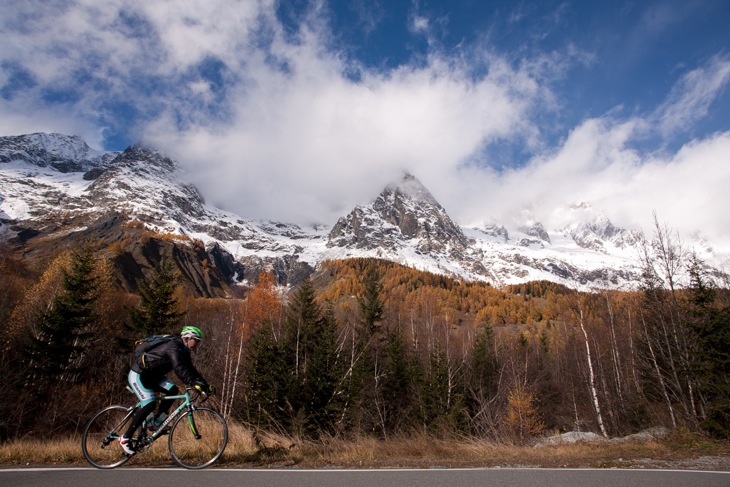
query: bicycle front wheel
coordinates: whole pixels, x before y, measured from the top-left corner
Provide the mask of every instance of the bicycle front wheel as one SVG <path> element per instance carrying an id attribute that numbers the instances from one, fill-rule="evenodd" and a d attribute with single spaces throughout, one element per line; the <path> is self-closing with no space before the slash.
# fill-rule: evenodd
<path id="1" fill-rule="evenodd" d="M 201 469 L 211 465 L 222 455 L 228 440 L 228 428 L 225 420 L 217 411 L 207 408 L 196 408 L 185 413 L 174 422 L 169 435 L 168 443 L 171 456 L 180 466 L 190 469 Z"/>
<path id="2" fill-rule="evenodd" d="M 113 468 L 121 465 L 128 461 L 130 457 L 125 454 L 118 442 L 119 437 L 124 433 L 132 420 L 133 409 L 118 405 L 105 408 L 92 418 L 85 429 L 82 438 L 82 448 L 84 456 L 91 465 L 98 468 Z"/>

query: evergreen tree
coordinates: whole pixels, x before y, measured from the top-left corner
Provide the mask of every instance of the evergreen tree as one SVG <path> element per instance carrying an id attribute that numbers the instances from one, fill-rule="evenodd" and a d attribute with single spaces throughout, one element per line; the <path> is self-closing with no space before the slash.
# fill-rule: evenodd
<path id="1" fill-rule="evenodd" d="M 495 354 L 494 345 L 494 330 L 490 324 L 486 323 L 478 330 L 472 354 L 472 360 L 471 369 L 472 375 L 471 386 L 484 398 L 489 398 L 495 394 L 497 386 L 496 382 L 498 371 L 498 365 Z"/>
<path id="2" fill-rule="evenodd" d="M 378 272 L 372 263 L 367 269 L 363 280 L 364 294 L 362 298 L 359 302 L 361 312 L 365 328 L 366 337 L 371 337 L 374 333 L 376 328 L 376 324 L 383 319 L 384 306 L 382 298 L 382 285 Z"/>
<path id="3" fill-rule="evenodd" d="M 478 330 L 470 357 L 469 368 L 465 378 L 465 387 L 466 391 L 465 406 L 472 421 L 472 431 L 483 434 L 489 431 L 494 425 L 489 423 L 489 417 L 484 415 L 489 409 L 493 399 L 498 393 L 498 384 L 499 366 L 494 345 L 494 331 L 492 325 L 486 321 Z"/>
<path id="4" fill-rule="evenodd" d="M 382 414 L 383 403 L 381 390 L 383 373 L 383 357 L 385 342 L 385 337 L 378 323 L 383 320 L 384 306 L 382 298 L 382 285 L 375 263 L 370 262 L 365 269 L 362 284 L 364 292 L 358 303 L 360 310 L 363 327 L 357 339 L 357 349 L 353 351 L 358 360 L 354 365 L 350 382 L 348 386 L 350 395 L 356 401 L 356 406 L 351 412 L 351 420 L 359 423 L 359 427 L 366 431 L 376 431 L 384 428 Z"/>
<path id="5" fill-rule="evenodd" d="M 279 344 L 275 338 L 272 327 L 267 323 L 263 321 L 252 335 L 248 351 L 248 364 L 246 376 L 247 394 L 247 408 L 250 421 L 254 424 L 278 428 L 288 428 L 288 397 L 289 377 L 286 358 Z"/>
<path id="6" fill-rule="evenodd" d="M 62 275 L 61 293 L 54 298 L 50 307 L 39 314 L 35 327 L 28 332 L 27 346 L 24 354 L 31 372 L 30 378 L 40 385 L 56 383 L 74 383 L 82 380 L 85 367 L 86 346 L 91 334 L 91 325 L 94 320 L 94 305 L 98 297 L 96 290 L 96 281 L 93 275 L 95 261 L 91 248 L 87 247 L 73 254 L 70 271 L 63 269 Z"/>
<path id="7" fill-rule="evenodd" d="M 178 280 L 173 263 L 170 259 L 164 258 L 156 269 L 142 280 L 139 289 L 141 300 L 139 307 L 132 309 L 130 313 L 132 337 L 137 338 L 162 333 L 175 333 L 181 325 L 184 313 L 178 311 L 178 303 L 174 296 Z"/>
<path id="8" fill-rule="evenodd" d="M 289 433 L 315 437 L 325 431 L 332 432 L 344 406 L 345 396 L 339 384 L 344 371 L 337 354 L 337 325 L 331 306 L 323 313 L 315 298 L 315 294 L 310 280 L 306 278 L 294 295 L 287 311 L 280 340 L 276 341 L 270 325 L 263 322 L 254 333 L 249 349 L 249 364 L 247 376 L 247 383 L 249 394 L 249 414 L 254 422 L 279 428 Z"/>
<path id="9" fill-rule="evenodd" d="M 428 373 L 425 378 L 422 385 L 421 400 L 422 418 L 425 426 L 428 427 L 435 425 L 439 420 L 447 415 L 450 409 L 449 398 L 449 372 L 447 355 L 444 350 L 439 347 L 436 347 L 430 352 Z"/>
<path id="10" fill-rule="evenodd" d="M 720 302 L 718 291 L 705 273 L 702 262 L 694 256 L 689 266 L 691 281 L 689 292 L 690 318 L 689 325 L 691 331 L 693 372 L 700 386 L 701 401 L 706 403 L 706 409 L 699 427 L 716 437 L 730 439 L 730 306 Z"/>
<path id="11" fill-rule="evenodd" d="M 321 309 L 315 299 L 315 294 L 310 280 L 306 279 L 299 287 L 289 307 L 284 326 L 282 345 L 290 373 L 287 397 L 287 404 L 290 410 L 291 427 L 301 433 L 311 436 L 316 436 L 321 428 L 329 429 L 333 418 L 328 409 L 337 388 L 336 324 L 331 313 L 323 318 Z"/>
<path id="12" fill-rule="evenodd" d="M 331 304 L 324 311 L 323 317 L 315 322 L 316 340 L 313 345 L 310 359 L 307 369 L 301 382 L 301 391 L 305 406 L 308 430 L 311 436 L 316 436 L 321 432 L 334 433 L 335 425 L 342 413 L 346 398 L 339 382 L 344 372 L 342 364 L 338 357 L 337 348 L 337 324 Z"/>
<path id="13" fill-rule="evenodd" d="M 410 356 L 403 342 L 402 335 L 395 330 L 388 334 L 385 352 L 384 368 L 381 388 L 383 425 L 386 430 L 384 434 L 388 434 L 406 430 L 417 425 L 414 420 L 417 415 L 417 408 L 418 386 L 420 382 L 420 368 L 416 358 Z"/>

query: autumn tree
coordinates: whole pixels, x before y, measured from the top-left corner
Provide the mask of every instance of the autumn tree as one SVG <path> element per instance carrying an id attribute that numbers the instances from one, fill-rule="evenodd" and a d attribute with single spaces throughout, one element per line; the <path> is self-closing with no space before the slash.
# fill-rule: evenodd
<path id="1" fill-rule="evenodd" d="M 283 313 L 283 305 L 280 293 L 276 287 L 275 277 L 273 273 L 262 271 L 259 275 L 256 283 L 251 289 L 246 298 L 246 308 L 245 319 L 250 330 L 255 330 L 262 326 L 266 326 L 271 327 L 273 335 L 278 340 Z"/>
<path id="2" fill-rule="evenodd" d="M 535 400 L 533 395 L 524 385 L 517 383 L 510 391 L 508 397 L 508 408 L 504 423 L 506 429 L 513 439 L 521 443 L 541 432 L 545 428 L 535 404 Z"/>

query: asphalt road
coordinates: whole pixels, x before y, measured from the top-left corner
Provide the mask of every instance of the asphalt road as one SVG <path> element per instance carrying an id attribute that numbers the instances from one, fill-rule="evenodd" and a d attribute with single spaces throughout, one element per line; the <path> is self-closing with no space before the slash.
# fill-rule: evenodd
<path id="1" fill-rule="evenodd" d="M 339 469 L 212 469 L 193 471 L 174 468 L 147 469 L 135 468 L 123 468 L 107 471 L 85 468 L 45 468 L 41 469 L 0 469 L 0 485 L 9 487 L 22 486 L 44 487 L 113 486 L 139 486 L 172 487 L 206 485 L 219 487 L 230 486 L 245 486 L 328 487 L 335 486 L 358 487 L 391 486 L 444 487 L 488 486 L 511 487 L 519 486 L 542 487 L 598 486 L 617 487 L 686 487 L 730 487 L 730 472 L 717 472 L 661 470 L 577 469 L 379 469 L 365 470 Z"/>

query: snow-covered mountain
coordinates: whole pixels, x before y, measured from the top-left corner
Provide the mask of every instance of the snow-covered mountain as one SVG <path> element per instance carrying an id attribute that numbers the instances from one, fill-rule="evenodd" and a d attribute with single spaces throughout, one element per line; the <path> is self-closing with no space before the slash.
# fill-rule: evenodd
<path id="1" fill-rule="evenodd" d="M 527 216 L 511 229 L 497 222 L 475 227 L 460 227 L 420 182 L 410 173 L 387 187 L 369 204 L 358 206 L 330 227 L 303 228 L 293 224 L 249 219 L 208 205 L 194 186 L 182 180 L 180 164 L 155 150 L 134 146 L 122 152 L 101 152 L 92 150 L 80 138 L 56 134 L 35 134 L 0 138 L 0 240 L 19 247 L 39 232 L 74 233 L 111 214 L 140 222 L 157 233 L 183 236 L 203 242 L 210 259 L 233 284 L 254 277 L 263 268 L 273 269 L 282 281 L 294 282 L 311 271 L 323 260 L 365 256 L 386 259 L 427 271 L 500 285 L 544 279 L 583 289 L 592 287 L 631 288 L 638 275 L 638 245 L 641 235 L 635 231 L 618 228 L 598 212 L 588 221 L 577 218 L 562 229 L 547 229 Z M 576 208 L 564 208 L 569 213 Z"/>

